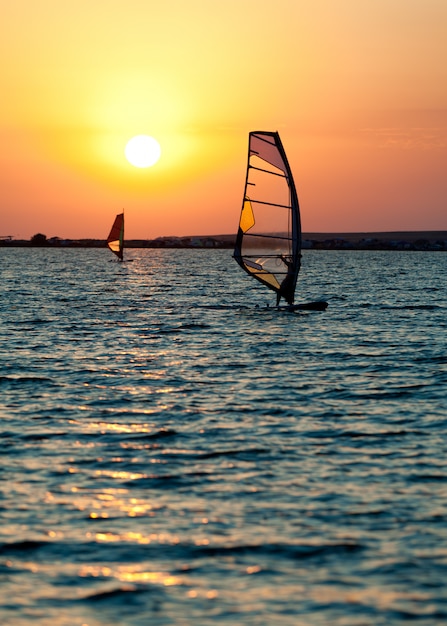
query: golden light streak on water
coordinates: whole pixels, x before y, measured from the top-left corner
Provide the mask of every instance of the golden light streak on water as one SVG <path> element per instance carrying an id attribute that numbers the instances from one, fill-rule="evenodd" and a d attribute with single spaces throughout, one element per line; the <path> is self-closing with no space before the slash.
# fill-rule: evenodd
<path id="1" fill-rule="evenodd" d="M 108 477 L 120 480 L 136 480 L 149 477 L 144 473 L 139 473 L 135 472 L 135 473 L 124 471 L 99 470 L 97 469 L 94 473 L 96 477 Z"/>
<path id="2" fill-rule="evenodd" d="M 119 579 L 124 582 L 160 584 L 167 586 L 180 585 L 184 583 L 182 578 L 161 572 L 147 571 L 133 571 L 130 570 L 126 571 L 119 571 L 118 574 Z"/>
<path id="3" fill-rule="evenodd" d="M 148 535 L 143 535 L 142 533 L 128 532 L 122 533 L 105 532 L 101 533 L 86 533 L 87 538 L 92 539 L 100 543 L 115 542 L 121 542 L 141 544 L 148 544 L 152 543 L 170 545 L 178 545 L 180 541 L 179 537 L 168 533 L 152 533 Z"/>

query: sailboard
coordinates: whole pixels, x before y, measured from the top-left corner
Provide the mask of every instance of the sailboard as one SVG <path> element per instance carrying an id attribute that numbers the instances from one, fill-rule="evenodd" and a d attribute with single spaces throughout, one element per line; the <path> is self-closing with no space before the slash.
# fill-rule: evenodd
<path id="1" fill-rule="evenodd" d="M 249 133 L 249 144 L 246 176 L 243 200 L 234 252 L 234 258 L 244 271 L 276 294 L 276 307 L 290 310 L 305 309 L 324 310 L 327 306 L 327 302 L 313 302 L 294 305 L 296 285 L 301 265 L 301 224 L 298 197 L 291 169 L 278 132 L 254 131 Z M 281 297 L 286 301 L 285 307 L 280 307 Z"/>
<path id="2" fill-rule="evenodd" d="M 112 252 L 117 256 L 120 261 L 123 261 L 124 253 L 124 211 L 121 213 L 116 215 L 115 219 L 108 237 L 107 240 L 107 245 Z"/>

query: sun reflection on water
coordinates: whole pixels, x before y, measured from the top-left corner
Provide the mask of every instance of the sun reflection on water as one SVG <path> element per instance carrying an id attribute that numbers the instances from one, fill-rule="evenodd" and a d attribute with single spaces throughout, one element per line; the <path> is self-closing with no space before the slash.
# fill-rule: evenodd
<path id="1" fill-rule="evenodd" d="M 105 492 L 94 493 L 82 490 L 76 487 L 72 487 L 71 492 L 78 495 L 73 503 L 79 511 L 89 511 L 89 519 L 102 519 L 122 517 L 122 515 L 132 518 L 141 517 L 153 517 L 157 508 L 154 504 L 146 500 L 133 497 L 128 499 L 125 497 L 128 493 L 128 489 L 118 489 L 115 491 L 110 489 Z M 125 474 L 126 479 L 135 480 L 134 475 L 127 472 L 121 472 L 111 473 L 107 472 L 105 475 L 112 478 L 121 477 Z"/>
<path id="2" fill-rule="evenodd" d="M 82 429 L 96 430 L 104 434 L 108 432 L 125 433 L 150 433 L 154 431 L 154 428 L 150 425 L 146 423 L 133 423 L 127 424 L 115 422 L 107 422 L 103 421 L 97 422 L 91 421 L 93 422 L 82 423 Z M 79 422 L 75 420 L 71 420 L 71 423 L 79 424 Z"/>
<path id="3" fill-rule="evenodd" d="M 119 533 L 108 532 L 96 533 L 92 533 L 88 532 L 85 536 L 89 539 L 93 539 L 100 543 L 112 543 L 121 542 L 143 544 L 149 544 L 154 543 L 168 545 L 177 545 L 181 542 L 178 536 L 167 533 L 152 533 L 145 535 L 138 532 L 132 532 Z"/>
<path id="4" fill-rule="evenodd" d="M 186 583 L 181 577 L 175 576 L 167 572 L 157 571 L 152 571 L 148 569 L 136 569 L 132 566 L 124 565 L 120 565 L 114 569 L 107 566 L 85 565 L 79 570 L 79 576 L 86 578 L 89 577 L 98 578 L 102 577 L 109 578 L 113 578 L 122 582 L 133 583 L 148 583 L 166 586 L 181 585 Z"/>

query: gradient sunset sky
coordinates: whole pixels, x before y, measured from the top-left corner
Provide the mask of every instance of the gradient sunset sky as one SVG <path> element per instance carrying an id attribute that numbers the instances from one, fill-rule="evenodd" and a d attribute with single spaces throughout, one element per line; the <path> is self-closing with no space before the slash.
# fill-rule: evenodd
<path id="1" fill-rule="evenodd" d="M 292 168 L 300 200 L 303 232 L 338 232 L 447 229 L 447 0 L 75 0 L 16 0 L 2 3 L 0 130 L 1 138 L 0 235 L 28 239 L 36 233 L 69 238 L 106 238 L 116 213 L 126 209 L 126 238 L 232 233 L 237 230 L 245 176 L 248 136 L 250 130 L 279 130 Z M 155 137 L 162 147 L 161 159 L 150 168 L 136 168 L 126 161 L 123 148 L 132 136 L 144 133 Z"/>

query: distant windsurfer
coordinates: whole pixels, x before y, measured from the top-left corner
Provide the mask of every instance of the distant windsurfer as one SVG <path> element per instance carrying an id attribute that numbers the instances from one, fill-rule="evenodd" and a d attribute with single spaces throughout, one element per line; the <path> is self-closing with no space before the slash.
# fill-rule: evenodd
<path id="1" fill-rule="evenodd" d="M 298 268 L 294 268 L 293 259 L 290 257 L 286 257 L 285 255 L 281 255 L 281 259 L 287 267 L 287 272 L 285 277 L 283 280 L 277 293 L 277 299 L 276 306 L 279 306 L 280 300 L 282 296 L 290 306 L 294 301 L 294 294 L 295 290 L 296 278 L 300 264 L 301 255 L 299 255 L 297 260 L 298 264 Z"/>

